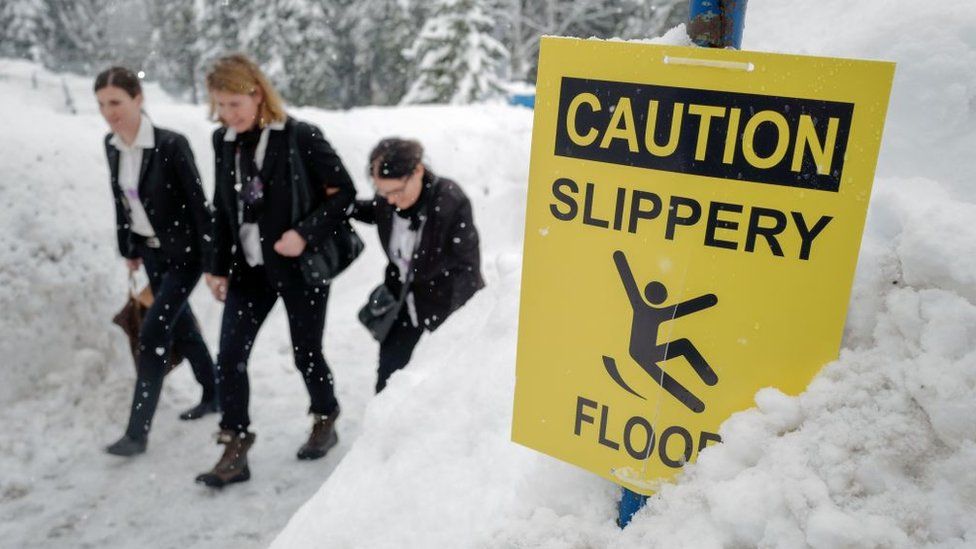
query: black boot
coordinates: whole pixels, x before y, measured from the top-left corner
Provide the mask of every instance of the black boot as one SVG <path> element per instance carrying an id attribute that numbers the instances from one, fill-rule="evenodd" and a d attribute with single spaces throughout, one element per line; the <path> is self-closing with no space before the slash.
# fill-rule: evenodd
<path id="1" fill-rule="evenodd" d="M 105 448 L 106 453 L 118 456 L 129 457 L 144 453 L 146 450 L 147 442 L 146 438 L 131 438 L 127 435 L 123 435 L 119 440 Z"/>
<path id="2" fill-rule="evenodd" d="M 334 425 L 335 421 L 339 414 L 339 410 L 337 408 L 334 412 L 328 415 L 312 414 L 313 420 L 312 430 L 307 441 L 302 445 L 297 454 L 297 458 L 301 460 L 312 460 L 321 458 L 325 456 L 329 449 L 336 445 L 338 441 L 338 437 L 335 431 Z"/>
<path id="3" fill-rule="evenodd" d="M 193 420 L 198 419 L 210 413 L 215 413 L 220 411 L 219 405 L 216 400 L 203 400 L 198 404 L 182 412 L 179 416 L 179 420 Z"/>
<path id="4" fill-rule="evenodd" d="M 196 482 L 201 483 L 213 488 L 221 488 L 228 484 L 246 481 L 250 479 L 250 474 L 247 459 L 247 453 L 257 437 L 254 433 L 239 433 L 228 430 L 224 430 L 219 433 L 217 443 L 225 445 L 224 452 L 218 462 L 210 472 L 201 474 L 196 477 Z"/>

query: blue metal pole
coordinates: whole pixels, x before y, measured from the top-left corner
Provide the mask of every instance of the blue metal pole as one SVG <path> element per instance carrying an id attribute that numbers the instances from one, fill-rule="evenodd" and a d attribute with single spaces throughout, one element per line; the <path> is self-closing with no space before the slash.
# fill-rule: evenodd
<path id="1" fill-rule="evenodd" d="M 689 13 L 688 34 L 697 45 L 703 47 L 740 49 L 743 32 L 747 0 L 690 0 Z M 644 507 L 648 498 L 623 487 L 619 508 L 618 524 L 622 529 L 629 524 L 634 514 Z"/>
<path id="2" fill-rule="evenodd" d="M 619 513 L 617 523 L 622 528 L 626 527 L 630 522 L 632 518 L 639 510 L 645 506 L 648 496 L 641 495 L 624 487 L 618 509 Z"/>
<path id="3" fill-rule="evenodd" d="M 742 40 L 747 0 L 690 0 L 689 13 L 688 34 L 697 45 L 704 47 L 740 49 Z"/>

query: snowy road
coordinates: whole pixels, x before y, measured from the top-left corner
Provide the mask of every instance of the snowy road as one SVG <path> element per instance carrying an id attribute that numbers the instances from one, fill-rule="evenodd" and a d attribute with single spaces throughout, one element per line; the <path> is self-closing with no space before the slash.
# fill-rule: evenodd
<path id="1" fill-rule="evenodd" d="M 307 393 L 293 364 L 283 307 L 279 303 L 258 338 L 251 364 L 253 428 L 259 438 L 250 455 L 252 482 L 215 492 L 192 482 L 195 474 L 209 469 L 222 450 L 211 438 L 217 429 L 214 415 L 195 422 L 178 421 L 177 412 L 197 402 L 198 388 L 185 364 L 168 377 L 146 454 L 129 460 L 103 454 L 101 447 L 119 435 L 126 420 L 132 375 L 130 359 L 121 352 L 109 364 L 95 351 L 77 353 L 81 361 L 45 380 L 48 390 L 19 401 L 0 412 L 0 461 L 3 470 L 0 497 L 0 539 L 6 547 L 265 547 L 296 509 L 318 489 L 358 435 L 361 415 L 374 383 L 375 346 L 351 314 L 364 290 L 338 283 L 332 294 L 325 351 L 338 382 L 338 394 L 343 411 L 338 427 L 341 443 L 323 461 L 298 461 L 294 454 L 308 432 Z M 220 309 L 199 287 L 192 302 L 210 343 L 216 342 Z M 349 276 L 368 280 L 366 260 Z M 103 330 L 118 330 L 105 321 Z"/>

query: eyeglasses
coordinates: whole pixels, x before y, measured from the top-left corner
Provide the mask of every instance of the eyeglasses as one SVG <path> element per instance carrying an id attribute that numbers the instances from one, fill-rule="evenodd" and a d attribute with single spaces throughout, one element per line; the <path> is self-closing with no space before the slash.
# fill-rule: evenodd
<path id="1" fill-rule="evenodd" d="M 384 190 L 379 188 L 375 183 L 376 179 L 374 177 L 374 189 L 377 195 L 384 198 L 396 198 L 404 194 L 409 182 L 410 174 L 398 179 L 403 182 L 403 183 L 396 188 L 391 190 Z"/>

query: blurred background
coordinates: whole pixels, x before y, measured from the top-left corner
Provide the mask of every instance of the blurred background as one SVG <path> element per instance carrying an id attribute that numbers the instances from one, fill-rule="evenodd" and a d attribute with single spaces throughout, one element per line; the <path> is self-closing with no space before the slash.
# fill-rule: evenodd
<path id="1" fill-rule="evenodd" d="M 203 101 L 202 78 L 210 61 L 223 53 L 238 51 L 254 55 L 291 105 L 342 108 L 366 105 L 438 103 L 464 104 L 503 96 L 513 83 L 534 82 L 539 39 L 542 35 L 631 39 L 655 37 L 687 19 L 688 0 L 274 0 L 263 2 L 224 0 L 6 0 L 0 4 L 0 57 L 28 58 L 53 70 L 91 74 L 115 63 L 143 72 L 146 80 L 159 82 L 167 92 L 192 103 Z"/>

